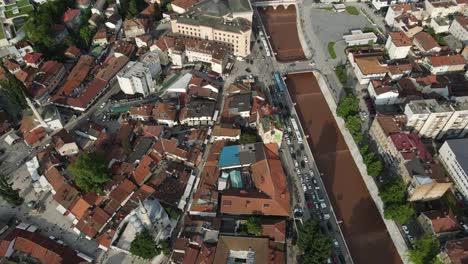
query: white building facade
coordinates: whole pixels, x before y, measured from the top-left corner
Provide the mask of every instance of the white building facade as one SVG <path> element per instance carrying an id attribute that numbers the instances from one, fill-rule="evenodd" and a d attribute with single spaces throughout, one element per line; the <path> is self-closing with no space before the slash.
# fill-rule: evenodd
<path id="1" fill-rule="evenodd" d="M 143 63 L 139 62 L 129 62 L 125 68 L 117 75 L 117 79 L 120 87 L 122 91 L 126 94 L 134 94 L 139 93 L 146 96 L 155 91 L 155 85 L 152 78 L 151 73 L 149 68 L 145 67 Z"/>
<path id="2" fill-rule="evenodd" d="M 457 189 L 462 193 L 465 198 L 468 198 L 468 139 L 463 139 L 447 140 L 442 146 L 439 150 L 439 158 L 442 163 L 443 164 L 453 180 L 455 184 Z"/>

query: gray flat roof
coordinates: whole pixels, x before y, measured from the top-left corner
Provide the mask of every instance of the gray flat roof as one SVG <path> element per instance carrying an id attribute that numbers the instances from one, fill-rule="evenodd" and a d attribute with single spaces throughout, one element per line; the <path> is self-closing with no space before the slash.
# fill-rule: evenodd
<path id="1" fill-rule="evenodd" d="M 466 173 L 468 173 L 468 138 L 464 138 L 462 139 L 457 139 L 447 140 L 446 142 L 454 153 L 459 164 Z"/>

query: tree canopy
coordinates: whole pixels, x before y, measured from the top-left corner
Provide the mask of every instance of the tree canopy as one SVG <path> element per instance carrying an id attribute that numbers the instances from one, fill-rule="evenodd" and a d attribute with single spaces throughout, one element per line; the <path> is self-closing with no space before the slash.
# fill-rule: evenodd
<path id="1" fill-rule="evenodd" d="M 13 189 L 12 185 L 13 184 L 8 182 L 7 178 L 4 176 L 0 176 L 0 197 L 7 202 L 13 205 L 18 205 L 22 204 L 24 200 L 19 194 L 19 190 L 15 189 Z"/>
<path id="2" fill-rule="evenodd" d="M 250 144 L 258 142 L 258 137 L 256 133 L 244 132 L 240 135 L 240 138 L 239 143 L 242 144 Z"/>
<path id="3" fill-rule="evenodd" d="M 435 236 L 427 235 L 415 241 L 414 249 L 409 251 L 409 258 L 412 263 L 417 264 L 437 264 L 442 263 L 437 256 L 439 254 L 440 244 L 438 240 Z"/>
<path id="4" fill-rule="evenodd" d="M 355 115 L 357 115 L 359 107 L 359 102 L 357 98 L 352 94 L 348 94 L 343 97 L 339 103 L 337 109 L 337 115 L 345 119 L 346 119 L 350 116 Z"/>
<path id="5" fill-rule="evenodd" d="M 23 109 L 25 109 L 27 106 L 25 95 L 27 92 L 25 87 L 16 77 L 12 75 L 7 71 L 5 71 L 7 76 L 7 80 L 0 81 L 0 86 L 4 93 L 8 98 L 11 103 L 17 105 Z"/>
<path id="6" fill-rule="evenodd" d="M 110 180 L 111 178 L 107 167 L 107 163 L 105 159 L 102 155 L 95 153 L 85 153 L 78 157 L 68 168 L 71 173 L 74 177 L 74 180 L 78 187 L 80 187 L 83 191 L 88 192 L 101 193 L 102 191 L 103 184 Z"/>
<path id="7" fill-rule="evenodd" d="M 319 222 L 315 219 L 309 219 L 304 222 L 302 227 L 300 228 L 298 236 L 297 244 L 300 250 L 304 252 L 303 259 L 302 263 L 309 264 L 321 264 L 326 263 L 331 254 L 332 246 L 331 239 L 320 231 Z"/>
<path id="8" fill-rule="evenodd" d="M 262 234 L 262 227 L 260 222 L 258 218 L 251 216 L 253 217 L 249 217 L 246 223 L 247 231 L 247 233 L 252 235 L 259 236 Z"/>
<path id="9" fill-rule="evenodd" d="M 158 248 L 156 243 L 154 240 L 153 236 L 146 230 L 142 232 L 137 234 L 135 238 L 132 242 L 130 246 L 130 251 L 132 255 L 138 256 L 145 259 L 151 259 L 156 256 L 160 254 L 161 250 Z"/>
<path id="10" fill-rule="evenodd" d="M 407 202 L 407 198 L 406 187 L 402 180 L 398 178 L 399 179 L 394 179 L 383 186 L 379 194 L 384 204 L 384 217 L 387 219 L 391 219 L 401 224 L 405 223 L 414 215 L 414 211 L 410 204 Z"/>

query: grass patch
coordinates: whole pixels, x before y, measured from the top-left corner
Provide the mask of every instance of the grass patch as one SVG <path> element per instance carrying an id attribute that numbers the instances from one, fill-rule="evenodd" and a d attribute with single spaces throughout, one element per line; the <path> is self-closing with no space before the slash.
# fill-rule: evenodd
<path id="1" fill-rule="evenodd" d="M 17 16 L 28 15 L 33 9 L 34 8 L 30 5 L 28 6 L 24 6 L 19 8 L 18 10 L 19 12 L 15 14 L 14 15 L 13 10 L 5 10 L 5 12 L 4 13 L 6 18 L 19 17 Z"/>
<path id="2" fill-rule="evenodd" d="M 335 42 L 329 42 L 328 45 L 328 51 L 330 55 L 331 58 L 334 59 L 337 57 L 336 54 L 334 47 L 335 46 Z"/>
<path id="3" fill-rule="evenodd" d="M 351 15 L 355 15 L 356 16 L 360 14 L 360 12 L 356 7 L 352 6 L 347 6 L 346 8 L 346 12 Z"/>
<path id="4" fill-rule="evenodd" d="M 334 8 L 332 7 L 320 7 L 322 8 L 317 8 L 319 9 L 329 11 L 333 11 Z"/>
<path id="5" fill-rule="evenodd" d="M 335 73 L 339 80 L 341 84 L 345 85 L 348 79 L 346 68 L 346 65 L 340 65 L 335 68 Z"/>

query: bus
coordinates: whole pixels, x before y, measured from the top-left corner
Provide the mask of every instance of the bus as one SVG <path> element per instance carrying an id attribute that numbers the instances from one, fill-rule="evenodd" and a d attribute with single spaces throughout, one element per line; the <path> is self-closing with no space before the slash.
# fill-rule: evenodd
<path id="1" fill-rule="evenodd" d="M 297 122 L 295 118 L 291 118 L 291 123 L 295 133 L 296 137 L 298 143 L 301 144 L 303 143 L 303 140 L 299 130 Z"/>

